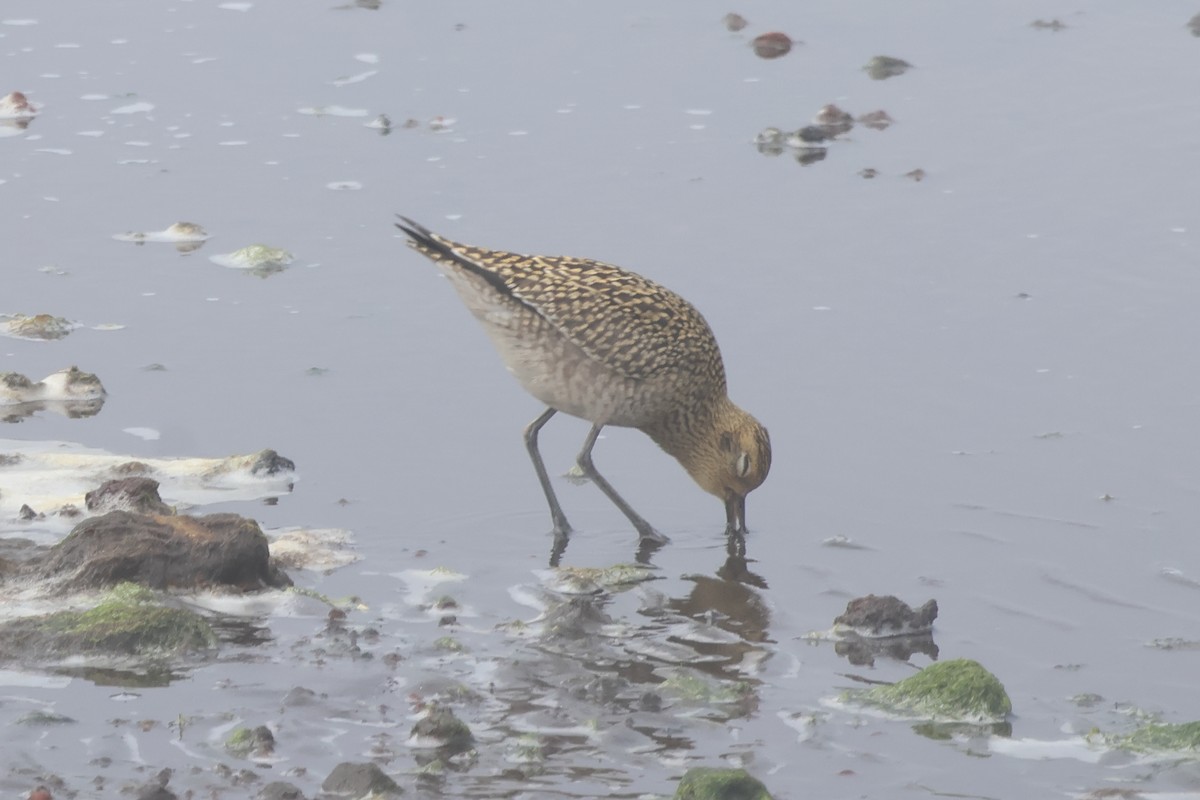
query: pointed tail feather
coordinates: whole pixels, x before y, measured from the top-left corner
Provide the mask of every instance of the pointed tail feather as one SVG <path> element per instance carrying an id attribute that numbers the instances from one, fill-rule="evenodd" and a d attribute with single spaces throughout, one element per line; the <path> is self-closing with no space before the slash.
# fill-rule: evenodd
<path id="1" fill-rule="evenodd" d="M 396 214 L 402 222 L 395 223 L 396 227 L 410 237 L 410 245 L 435 261 L 449 261 L 482 278 L 503 294 L 512 296 L 513 290 L 500 275 L 460 251 L 459 245 L 442 237 L 409 218 Z"/>

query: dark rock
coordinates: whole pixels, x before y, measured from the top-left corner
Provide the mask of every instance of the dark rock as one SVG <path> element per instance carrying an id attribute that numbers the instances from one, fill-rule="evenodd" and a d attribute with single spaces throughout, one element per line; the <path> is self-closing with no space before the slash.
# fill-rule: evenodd
<path id="1" fill-rule="evenodd" d="M 893 636 L 927 632 L 931 627 L 938 614 L 937 601 L 931 599 L 919 608 L 915 610 L 894 596 L 877 596 L 872 594 L 864 597 L 856 598 L 847 604 L 846 611 L 833 620 L 835 625 L 845 626 L 864 636 Z"/>
<path id="2" fill-rule="evenodd" d="M 247 591 L 291 585 L 291 579 L 271 562 L 266 537 L 254 521 L 229 513 L 200 516 L 151 517 L 122 511 L 114 511 L 80 522 L 65 539 L 54 546 L 33 568 L 39 578 L 61 581 L 66 588 L 74 590 L 108 587 L 125 581 L 156 589 L 220 587 Z"/>
<path id="3" fill-rule="evenodd" d="M 888 56 L 875 56 L 863 68 L 873 80 L 882 80 L 901 75 L 912 68 L 911 64 L 901 59 Z"/>
<path id="4" fill-rule="evenodd" d="M 869 112 L 862 115 L 857 120 L 865 126 L 874 130 L 884 130 L 896 121 L 885 111 L 881 109 L 875 111 Z"/>
<path id="5" fill-rule="evenodd" d="M 163 502 L 158 492 L 159 483 L 155 479 L 144 477 L 128 477 L 107 481 L 98 488 L 85 494 L 85 503 L 89 511 L 100 513 L 117 510 L 131 511 L 139 514 L 162 515 L 172 515 L 175 511 Z"/>
<path id="6" fill-rule="evenodd" d="M 265 726 L 259 726 L 253 729 L 242 727 L 236 728 L 227 738 L 225 742 L 225 750 L 231 754 L 241 758 L 252 757 L 263 757 L 271 755 L 274 751 L 275 739 L 270 729 Z"/>
<path id="7" fill-rule="evenodd" d="M 290 783 L 282 781 L 276 781 L 266 785 L 256 796 L 256 800 L 306 800 L 305 796 L 299 788 Z"/>
<path id="8" fill-rule="evenodd" d="M 171 769 L 165 768 L 139 789 L 136 796 L 138 800 L 177 800 L 177 795 L 166 787 L 173 773 Z"/>
<path id="9" fill-rule="evenodd" d="M 283 472 L 290 472 L 295 470 L 295 465 L 293 461 L 281 456 L 275 450 L 267 449 L 257 454 L 254 461 L 250 466 L 250 474 L 255 475 L 273 475 Z"/>
<path id="10" fill-rule="evenodd" d="M 781 32 L 769 32 L 756 37 L 753 41 L 753 47 L 755 52 L 760 58 L 769 59 L 779 58 L 788 53 L 792 49 L 793 41 L 790 37 Z"/>
<path id="11" fill-rule="evenodd" d="M 473 735 L 467 725 L 456 717 L 450 708 L 442 704 L 434 703 L 429 706 L 426 716 L 416 722 L 411 732 L 412 736 L 431 739 L 437 741 L 441 747 L 453 752 L 463 752 L 473 747 L 474 741 Z"/>
<path id="12" fill-rule="evenodd" d="M 359 764 L 344 762 L 335 767 L 323 783 L 322 788 L 325 792 L 358 798 L 368 794 L 397 795 L 402 794 L 402 789 L 374 763 L 363 763 Z"/>

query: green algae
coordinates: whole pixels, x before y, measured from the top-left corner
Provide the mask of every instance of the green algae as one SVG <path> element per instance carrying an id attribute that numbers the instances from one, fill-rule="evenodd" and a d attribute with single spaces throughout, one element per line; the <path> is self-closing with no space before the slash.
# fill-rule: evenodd
<path id="1" fill-rule="evenodd" d="M 678 784 L 673 800 L 772 800 L 772 796 L 761 782 L 742 769 L 696 767 L 688 770 Z"/>
<path id="2" fill-rule="evenodd" d="M 969 659 L 958 659 L 933 664 L 910 677 L 891 685 L 879 686 L 860 692 L 847 692 L 842 699 L 867 703 L 895 713 L 945 720 L 972 722 L 1000 722 L 1012 712 L 1011 701 L 999 680 L 977 662 Z"/>
<path id="3" fill-rule="evenodd" d="M 1174 724 L 1168 723 L 1149 723 L 1127 735 L 1110 737 L 1110 741 L 1114 746 L 1141 753 L 1180 753 L 1200 751 L 1200 720 L 1187 723 Z"/>
<path id="4" fill-rule="evenodd" d="M 191 611 L 159 605 L 157 594 L 133 583 L 122 583 L 110 590 L 98 604 L 86 611 L 62 611 L 43 616 L 15 619 L 0 626 L 0 643 L 5 651 L 27 661 L 50 657 L 99 655 L 107 656 L 162 657 L 212 649 L 217 642 L 214 632 L 203 618 Z"/>

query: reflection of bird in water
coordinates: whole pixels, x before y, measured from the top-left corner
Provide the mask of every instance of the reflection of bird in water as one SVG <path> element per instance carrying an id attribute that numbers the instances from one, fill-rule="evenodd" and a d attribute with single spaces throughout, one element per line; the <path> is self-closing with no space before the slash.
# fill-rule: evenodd
<path id="1" fill-rule="evenodd" d="M 715 338 L 701 314 L 680 296 L 645 278 L 615 266 L 581 258 L 520 255 L 458 244 L 402 216 L 397 226 L 411 238 L 410 245 L 439 265 L 492 339 L 510 372 L 548 408 L 525 429 L 525 441 L 551 512 L 555 532 L 562 541 L 571 530 L 552 487 L 537 446 L 538 431 L 558 410 L 594 423 L 578 457 L 578 466 L 624 513 L 647 544 L 665 541 L 616 491 L 593 466 L 591 451 L 605 425 L 639 428 L 679 461 L 702 488 L 722 499 L 726 508 L 728 534 L 745 533 L 745 497 L 765 480 L 772 460 L 767 429 L 728 398 L 723 363 Z"/>

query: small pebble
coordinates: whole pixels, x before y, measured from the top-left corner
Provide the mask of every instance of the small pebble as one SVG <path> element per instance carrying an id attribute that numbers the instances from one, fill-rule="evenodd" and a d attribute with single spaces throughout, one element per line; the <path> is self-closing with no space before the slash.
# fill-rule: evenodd
<path id="1" fill-rule="evenodd" d="M 728 31 L 737 32 L 743 30 L 748 24 L 747 19 L 736 13 L 729 13 L 724 17 L 723 21 Z"/>
<path id="2" fill-rule="evenodd" d="M 757 56 L 766 59 L 778 58 L 790 52 L 793 42 L 790 37 L 780 32 L 771 32 L 760 35 L 753 40 L 753 47 Z"/>

